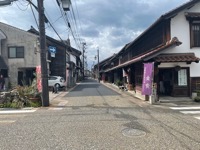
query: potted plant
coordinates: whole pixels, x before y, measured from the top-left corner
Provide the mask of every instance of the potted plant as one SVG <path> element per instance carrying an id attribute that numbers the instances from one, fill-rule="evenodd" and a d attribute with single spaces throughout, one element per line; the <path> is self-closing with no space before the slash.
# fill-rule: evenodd
<path id="1" fill-rule="evenodd" d="M 194 98 L 195 103 L 196 102 L 200 102 L 200 90 L 196 90 L 196 96 Z"/>

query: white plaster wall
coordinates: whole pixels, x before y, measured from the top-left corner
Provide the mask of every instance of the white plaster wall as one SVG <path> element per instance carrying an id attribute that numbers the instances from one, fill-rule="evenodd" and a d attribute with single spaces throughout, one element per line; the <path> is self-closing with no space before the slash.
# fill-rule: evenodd
<path id="1" fill-rule="evenodd" d="M 200 47 L 198 48 L 190 48 L 190 35 L 189 22 L 187 21 L 184 13 L 187 12 L 200 12 L 200 2 L 193 7 L 189 9 L 187 9 L 181 12 L 173 18 L 171 20 L 171 38 L 176 37 L 183 43 L 179 46 L 177 46 L 166 51 L 163 53 L 195 53 L 195 57 L 196 56 L 200 58 Z M 193 77 L 200 77 L 200 63 L 196 63 L 194 62 L 190 65 L 186 65 L 185 63 L 181 63 L 180 67 L 181 66 L 190 66 L 190 76 Z M 177 64 L 169 64 L 168 68 L 169 67 L 174 65 L 175 66 Z M 160 64 L 162 65 L 158 67 L 167 66 L 166 64 Z"/>

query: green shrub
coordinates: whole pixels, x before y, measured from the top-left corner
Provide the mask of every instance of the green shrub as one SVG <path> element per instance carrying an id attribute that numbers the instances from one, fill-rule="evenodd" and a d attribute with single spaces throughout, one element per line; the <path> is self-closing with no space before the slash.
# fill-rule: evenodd
<path id="1" fill-rule="evenodd" d="M 122 84 L 122 80 L 121 82 L 118 78 L 118 81 L 117 79 L 115 83 L 117 86 L 121 86 Z"/>
<path id="2" fill-rule="evenodd" d="M 195 103 L 196 102 L 200 102 L 200 96 L 198 96 L 194 98 Z"/>
<path id="3" fill-rule="evenodd" d="M 26 106 L 33 107 L 41 107 L 42 105 L 41 101 L 35 102 L 30 101 L 28 105 Z"/>
<path id="4" fill-rule="evenodd" d="M 41 94 L 39 91 L 38 93 L 36 80 L 35 78 L 31 84 L 32 85 L 17 86 L 11 91 L 6 93 L 3 98 L 5 101 L 0 105 L 1 109 L 2 107 L 7 108 L 15 108 L 32 107 L 37 107 L 41 106 Z M 34 98 L 38 100 L 36 101 L 32 102 L 31 98 Z"/>

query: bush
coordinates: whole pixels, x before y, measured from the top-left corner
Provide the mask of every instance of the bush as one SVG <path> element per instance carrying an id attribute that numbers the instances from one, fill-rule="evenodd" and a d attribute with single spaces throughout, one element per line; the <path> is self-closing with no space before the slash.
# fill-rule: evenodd
<path id="1" fill-rule="evenodd" d="M 122 81 L 118 80 L 114 83 L 118 86 L 121 86 L 122 85 Z"/>
<path id="2" fill-rule="evenodd" d="M 16 86 L 15 89 L 9 92 L 5 92 L 0 95 L 1 100 L 1 104 L 0 107 L 11 108 L 15 108 L 32 107 L 37 107 L 41 106 L 41 93 L 38 92 L 37 87 L 36 81 L 35 78 L 30 86 L 25 85 L 23 86 Z M 37 99 L 37 101 L 33 101 L 31 100 L 32 98 Z"/>
<path id="3" fill-rule="evenodd" d="M 196 102 L 200 102 L 200 96 L 198 96 L 194 98 L 195 103 Z"/>

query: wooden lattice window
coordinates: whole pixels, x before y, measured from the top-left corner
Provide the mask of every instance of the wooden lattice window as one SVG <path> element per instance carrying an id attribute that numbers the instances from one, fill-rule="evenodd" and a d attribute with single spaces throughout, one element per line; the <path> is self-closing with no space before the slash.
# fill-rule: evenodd
<path id="1" fill-rule="evenodd" d="M 199 23 L 195 22 L 197 23 L 191 23 L 191 27 L 190 31 L 191 37 L 191 47 L 200 47 L 200 21 Z"/>

